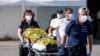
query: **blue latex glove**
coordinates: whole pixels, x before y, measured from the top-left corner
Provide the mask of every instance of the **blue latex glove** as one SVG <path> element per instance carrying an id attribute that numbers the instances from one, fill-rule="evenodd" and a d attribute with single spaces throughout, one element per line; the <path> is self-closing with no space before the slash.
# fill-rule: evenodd
<path id="1" fill-rule="evenodd" d="M 63 49 L 59 49 L 58 52 L 58 56 L 62 56 L 64 54 L 64 50 Z"/>
<path id="2" fill-rule="evenodd" d="M 24 43 L 24 40 L 22 38 L 19 43 L 22 44 Z"/>
<path id="3" fill-rule="evenodd" d="M 90 51 L 87 55 L 87 56 L 91 56 L 91 52 Z"/>
<path id="4" fill-rule="evenodd" d="M 24 40 L 22 39 L 18 42 L 22 45 L 24 46 L 22 47 L 26 47 L 29 48 L 29 43 L 24 43 Z"/>
<path id="5" fill-rule="evenodd" d="M 29 48 L 29 43 L 27 43 L 23 46 Z"/>

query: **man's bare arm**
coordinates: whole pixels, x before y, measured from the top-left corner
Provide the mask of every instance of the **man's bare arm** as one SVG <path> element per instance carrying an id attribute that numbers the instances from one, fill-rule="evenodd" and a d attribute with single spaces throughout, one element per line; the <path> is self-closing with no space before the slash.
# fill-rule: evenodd
<path id="1" fill-rule="evenodd" d="M 63 33 L 65 34 L 61 37 L 61 48 L 63 49 L 65 45 L 67 37 L 67 34 Z"/>
<path id="2" fill-rule="evenodd" d="M 93 42 L 93 35 L 88 35 L 88 39 L 89 51 L 92 52 L 92 48 Z"/>

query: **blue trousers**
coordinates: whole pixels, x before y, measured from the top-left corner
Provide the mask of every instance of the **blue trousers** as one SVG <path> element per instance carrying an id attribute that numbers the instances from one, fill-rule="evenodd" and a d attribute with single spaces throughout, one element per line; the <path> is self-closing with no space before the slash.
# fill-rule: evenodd
<path id="1" fill-rule="evenodd" d="M 87 56 L 86 46 L 76 46 L 74 47 L 68 47 L 68 53 L 69 55 L 67 56 Z"/>

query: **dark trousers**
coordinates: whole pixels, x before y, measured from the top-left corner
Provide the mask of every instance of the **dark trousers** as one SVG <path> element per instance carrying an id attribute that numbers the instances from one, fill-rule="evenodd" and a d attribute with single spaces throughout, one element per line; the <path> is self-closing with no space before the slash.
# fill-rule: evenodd
<path id="1" fill-rule="evenodd" d="M 35 52 L 31 50 L 30 49 L 29 56 L 35 56 Z"/>
<path id="2" fill-rule="evenodd" d="M 64 52 L 66 52 L 61 56 L 68 56 L 68 48 L 64 48 Z M 60 50 L 60 47 L 59 48 Z"/>
<path id="3" fill-rule="evenodd" d="M 87 56 L 86 47 L 84 46 L 78 46 L 74 47 L 68 47 L 68 51 L 69 55 L 67 56 Z"/>
<path id="4" fill-rule="evenodd" d="M 24 45 L 20 44 L 19 45 L 19 56 L 28 56 L 29 51 L 27 50 L 29 49 L 22 46 Z"/>

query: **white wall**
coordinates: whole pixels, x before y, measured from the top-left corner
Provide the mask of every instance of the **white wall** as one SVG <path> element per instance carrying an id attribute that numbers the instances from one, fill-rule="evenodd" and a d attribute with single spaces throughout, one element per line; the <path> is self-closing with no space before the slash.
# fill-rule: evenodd
<path id="1" fill-rule="evenodd" d="M 17 31 L 18 25 L 21 19 L 21 14 L 22 16 L 21 12 L 22 14 L 21 9 L 20 7 L 0 7 L 0 37 L 4 37 L 6 34 L 8 37 L 12 37 L 17 38 Z"/>

